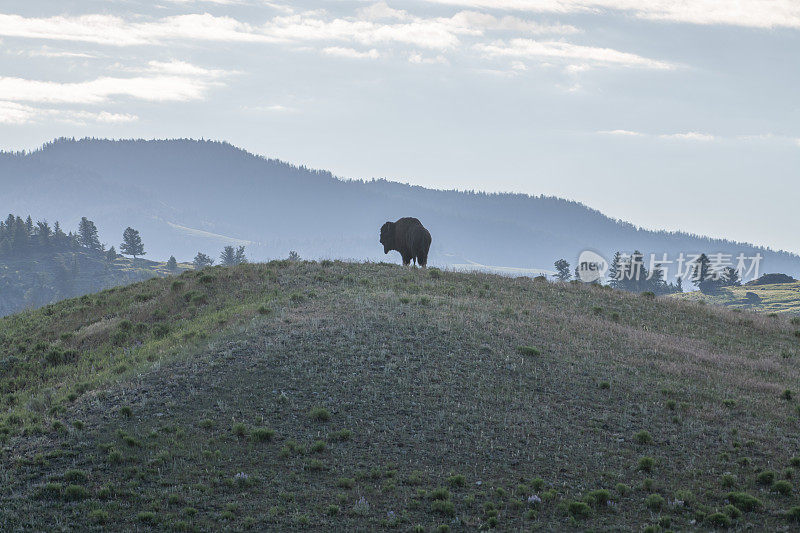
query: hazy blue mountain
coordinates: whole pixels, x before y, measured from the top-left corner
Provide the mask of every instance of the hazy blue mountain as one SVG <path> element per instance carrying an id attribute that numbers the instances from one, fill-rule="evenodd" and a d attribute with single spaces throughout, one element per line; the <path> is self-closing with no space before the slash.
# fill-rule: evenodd
<path id="1" fill-rule="evenodd" d="M 381 180 L 367 181 L 340 180 L 328 172 L 313 170 L 250 154 L 227 143 L 194 140 L 128 141 L 59 139 L 34 152 L 0 154 L 0 173 L 3 189 L 0 207 L 6 213 L 31 213 L 34 218 L 60 219 L 65 229 L 74 229 L 82 215 L 96 221 L 102 242 L 119 247 L 124 228 L 130 225 L 141 232 L 148 258 L 190 260 L 200 250 L 216 258 L 224 244 L 246 244 L 250 260 L 286 257 L 290 250 L 297 250 L 303 258 L 344 258 L 399 261 L 395 253 L 385 257 L 377 238 L 382 222 L 410 215 L 420 218 L 432 234 L 431 264 L 446 265 L 472 261 L 488 265 L 551 269 L 554 260 L 563 257 L 574 264 L 580 250 L 592 248 L 609 257 L 617 250 L 669 253 L 690 252 L 763 254 L 762 271 L 800 275 L 800 256 L 729 241 L 714 240 L 690 234 L 646 231 L 610 218 L 580 203 L 552 197 L 434 190 Z"/>

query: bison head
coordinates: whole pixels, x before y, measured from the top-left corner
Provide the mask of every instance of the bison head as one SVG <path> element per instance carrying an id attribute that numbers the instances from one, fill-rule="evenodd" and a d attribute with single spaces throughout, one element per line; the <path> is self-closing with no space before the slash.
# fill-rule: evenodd
<path id="1" fill-rule="evenodd" d="M 385 254 L 388 254 L 390 250 L 394 247 L 395 227 L 395 223 L 391 222 L 386 222 L 381 229 L 380 238 L 380 242 L 384 247 Z"/>

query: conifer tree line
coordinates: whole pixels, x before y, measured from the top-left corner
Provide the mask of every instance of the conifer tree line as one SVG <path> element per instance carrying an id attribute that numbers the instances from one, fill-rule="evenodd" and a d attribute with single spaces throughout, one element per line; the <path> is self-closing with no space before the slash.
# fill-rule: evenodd
<path id="1" fill-rule="evenodd" d="M 220 255 L 220 265 L 225 266 L 232 266 L 247 263 L 248 261 L 245 252 L 245 246 L 234 247 L 232 246 L 225 246 Z M 196 269 L 201 269 L 213 265 L 215 261 L 208 255 L 201 252 L 198 252 L 193 261 L 193 264 Z"/>
<path id="2" fill-rule="evenodd" d="M 34 223 L 30 215 L 24 219 L 20 216 L 9 214 L 7 218 L 0 222 L 0 258 L 23 258 L 45 252 L 86 251 L 104 254 L 109 261 L 113 261 L 118 255 L 114 246 L 108 248 L 100 242 L 98 230 L 94 222 L 85 217 L 81 218 L 76 232 L 70 231 L 66 233 L 57 220 L 52 226 L 45 220 Z M 130 227 L 125 230 L 120 248 L 122 254 L 136 257 L 145 255 L 144 245 L 138 231 Z"/>
<path id="3" fill-rule="evenodd" d="M 146 255 L 144 244 L 139 231 L 128 226 L 123 233 L 118 253 L 114 245 L 107 248 L 100 240 L 97 225 L 86 217 L 82 217 L 75 232 L 71 231 L 65 233 L 58 221 L 51 226 L 47 221 L 34 222 L 30 216 L 24 219 L 17 215 L 10 214 L 4 221 L 0 221 L 0 258 L 25 258 L 45 252 L 86 251 L 104 254 L 108 261 L 113 261 L 121 254 L 136 258 Z M 224 246 L 219 258 L 219 265 L 232 266 L 248 262 L 244 246 Z M 193 262 L 196 268 L 203 268 L 214 264 L 216 260 L 199 251 Z M 178 269 L 177 261 L 172 255 L 166 265 L 169 270 L 174 271 Z"/>

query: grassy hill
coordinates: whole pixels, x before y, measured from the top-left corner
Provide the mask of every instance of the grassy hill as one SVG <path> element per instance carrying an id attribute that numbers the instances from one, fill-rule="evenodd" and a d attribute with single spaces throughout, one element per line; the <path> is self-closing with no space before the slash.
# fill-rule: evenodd
<path id="1" fill-rule="evenodd" d="M 747 310 L 763 313 L 783 313 L 793 315 L 800 315 L 800 281 L 796 282 L 759 285 L 747 285 L 736 287 L 728 287 L 721 289 L 719 293 L 711 294 L 703 294 L 698 291 L 673 295 L 676 298 L 692 302 L 704 302 L 734 309 Z M 748 292 L 757 295 L 757 299 L 748 298 Z"/>
<path id="2" fill-rule="evenodd" d="M 119 256 L 110 262 L 103 253 L 86 250 L 69 250 L 71 251 L 47 252 L 29 254 L 22 258 L 3 257 L 0 261 L 0 316 L 42 306 L 65 298 L 78 296 L 116 286 L 129 284 L 156 276 L 166 276 L 172 274 L 164 262 L 159 262 L 142 259 L 132 259 Z M 191 264 L 178 264 L 179 271 L 192 268 Z"/>
<path id="3" fill-rule="evenodd" d="M 597 287 L 372 264 L 274 262 L 189 272 L 173 278 L 153 279 L 0 319 L 0 464 L 0 529 L 287 530 L 302 527 L 318 530 L 466 531 L 479 528 L 565 530 L 793 529 L 800 525 L 800 444 L 799 440 L 800 324 L 788 319 L 617 292 Z"/>

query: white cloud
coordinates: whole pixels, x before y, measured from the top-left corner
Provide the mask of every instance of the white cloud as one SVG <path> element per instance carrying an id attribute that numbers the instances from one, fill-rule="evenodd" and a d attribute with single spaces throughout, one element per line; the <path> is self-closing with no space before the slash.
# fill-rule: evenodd
<path id="1" fill-rule="evenodd" d="M 459 44 L 459 34 L 464 34 L 464 31 L 440 21 L 432 19 L 417 19 L 407 22 L 392 24 L 384 24 L 371 21 L 338 18 L 331 20 L 323 20 L 315 16 L 296 15 L 288 17 L 277 17 L 263 28 L 264 33 L 277 40 L 287 42 L 330 41 L 346 41 L 368 46 L 383 43 L 397 43 L 431 49 L 453 49 Z"/>
<path id="2" fill-rule="evenodd" d="M 672 64 L 613 49 L 579 45 L 558 41 L 540 41 L 529 39 L 517 38 L 510 41 L 496 41 L 490 44 L 479 43 L 474 47 L 488 57 L 513 57 L 520 58 L 531 57 L 585 61 L 597 65 L 609 65 L 666 70 L 676 68 Z"/>
<path id="3" fill-rule="evenodd" d="M 285 14 L 290 14 L 295 12 L 295 10 L 292 6 L 285 4 L 265 0 L 261 0 L 261 4 L 276 10 Z"/>
<path id="4" fill-rule="evenodd" d="M 221 85 L 219 78 L 236 73 L 232 71 L 205 68 L 186 62 L 174 59 L 169 61 L 152 60 L 142 67 L 123 68 L 123 71 L 140 74 L 132 77 L 107 76 L 88 81 L 76 82 L 64 82 L 36 80 L 11 77 L 0 77 L 0 100 L 19 102 L 30 102 L 64 104 L 79 104 L 94 105 L 106 102 L 116 97 L 124 97 L 147 101 L 164 102 L 176 102 L 202 99 L 209 88 L 215 85 Z"/>
<path id="5" fill-rule="evenodd" d="M 783 145 L 787 145 L 800 146 L 800 138 L 779 134 L 767 133 L 765 134 L 743 135 L 736 136 L 738 140 L 752 142 L 771 143 Z"/>
<path id="6" fill-rule="evenodd" d="M 99 112 L 77 111 L 67 111 L 51 110 L 56 116 L 60 115 L 63 119 L 71 122 L 82 123 L 88 121 L 111 124 L 115 124 L 132 122 L 138 120 L 137 116 L 125 113 L 114 113 L 103 111 Z"/>
<path id="7" fill-rule="evenodd" d="M 326 55 L 338 57 L 358 59 L 377 59 L 380 57 L 380 53 L 374 48 L 364 52 L 350 48 L 340 47 L 328 47 L 323 49 L 323 53 Z"/>
<path id="8" fill-rule="evenodd" d="M 710 134 L 690 131 L 686 132 L 659 134 L 656 135 L 642 132 L 622 129 L 617 129 L 613 130 L 601 130 L 597 132 L 598 134 L 628 137 L 648 137 L 669 140 L 697 141 L 706 142 L 716 140 L 716 137 Z"/>
<path id="9" fill-rule="evenodd" d="M 506 31 L 513 31 L 522 33 L 541 34 L 558 34 L 562 35 L 580 33 L 580 29 L 570 25 L 556 24 L 544 24 L 511 16 L 496 17 L 490 14 L 474 11 L 461 11 L 449 18 L 438 19 L 445 23 L 464 30 L 482 33 L 487 30 Z"/>
<path id="10" fill-rule="evenodd" d="M 543 13 L 567 14 L 572 13 L 597 13 L 605 10 L 629 12 L 642 19 L 667 21 L 705 25 L 725 25 L 764 28 L 784 27 L 793 28 L 800 28 L 800 2 L 795 0 L 608 0 L 428 0 L 428 2 L 474 8 L 510 10 Z"/>
<path id="11" fill-rule="evenodd" d="M 111 124 L 127 123 L 138 120 L 137 116 L 125 113 L 112 113 L 107 111 L 93 112 L 82 110 L 77 110 L 42 108 L 0 100 L 0 123 L 18 125 L 36 122 L 43 120 L 65 122 L 80 125 L 89 122 Z"/>
<path id="12" fill-rule="evenodd" d="M 273 105 L 263 108 L 263 110 L 277 112 L 293 112 L 294 108 L 289 107 L 282 105 Z"/>
<path id="13" fill-rule="evenodd" d="M 448 17 L 420 17 L 381 2 L 356 10 L 355 16 L 333 18 L 322 9 L 274 16 L 262 24 L 251 24 L 226 16 L 218 16 L 207 13 L 170 16 L 155 19 L 127 18 L 111 15 L 58 16 L 39 18 L 0 14 L 0 35 L 20 38 L 80 42 L 108 46 L 167 46 L 174 51 L 176 44 L 207 42 L 290 44 L 297 49 L 311 49 L 328 56 L 358 59 L 377 59 L 385 57 L 407 57 L 411 64 L 447 64 L 450 52 L 459 51 L 481 55 L 485 58 L 504 59 L 505 65 L 481 65 L 485 71 L 516 75 L 527 69 L 534 59 L 541 63 L 567 64 L 566 72 L 573 74 L 590 67 L 619 66 L 653 69 L 673 69 L 669 63 L 609 48 L 579 45 L 557 40 L 552 37 L 579 33 L 578 27 L 561 24 L 546 24 L 510 15 L 497 15 L 464 9 Z M 102 77 L 95 80 L 73 83 L 0 77 L 0 97 L 6 101 L 96 104 L 123 97 L 152 101 L 182 101 L 202 99 L 209 88 L 231 72 L 201 67 L 178 60 L 149 62 L 146 67 L 124 67 L 127 74 L 140 74 L 133 77 Z M 528 37 L 544 34 L 552 36 L 539 40 Z M 500 35 L 510 40 L 496 40 Z"/>
<path id="14" fill-rule="evenodd" d="M 771 133 L 767 133 L 765 134 L 743 135 L 737 136 L 737 139 L 745 141 L 769 141 L 781 138 L 786 138 L 784 137 L 775 135 Z"/>
<path id="15" fill-rule="evenodd" d="M 605 135 L 636 137 L 643 137 L 666 140 L 706 142 L 715 141 L 753 143 L 751 142 L 764 143 L 770 143 L 783 146 L 794 145 L 800 146 L 800 138 L 777 134 L 769 133 L 764 134 L 742 135 L 727 137 L 721 137 L 706 133 L 693 131 L 673 133 L 653 134 L 635 131 L 620 129 L 613 130 L 600 130 L 595 133 Z"/>
<path id="16" fill-rule="evenodd" d="M 0 100 L 0 124 L 23 124 L 29 122 L 34 115 L 34 108 L 13 102 L 9 102 Z"/>
<path id="17" fill-rule="evenodd" d="M 209 84 L 202 80 L 183 77 L 163 75 L 163 76 L 121 78 L 117 77 L 103 77 L 83 82 L 63 82 L 43 81 L 9 77 L 0 77 L 0 100 L 20 102 L 28 102 L 70 104 L 97 104 L 109 101 L 113 97 L 127 97 L 141 100 L 159 102 L 198 100 L 202 98 Z"/>
<path id="18" fill-rule="evenodd" d="M 209 4 L 226 5 L 232 5 L 241 4 L 245 3 L 241 0 L 165 0 L 171 3 L 187 5 L 192 4 L 200 4 L 205 3 Z"/>
<path id="19" fill-rule="evenodd" d="M 385 2 L 379 2 L 369 6 L 361 8 L 357 11 L 359 18 L 370 20 L 378 20 L 391 19 L 404 20 L 409 18 L 409 15 L 407 11 L 392 8 Z"/>
<path id="20" fill-rule="evenodd" d="M 580 73 L 591 69 L 591 66 L 587 64 L 570 64 L 564 67 L 564 71 L 569 74 L 575 75 Z"/>
<path id="21" fill-rule="evenodd" d="M 20 53 L 23 53 L 29 57 L 63 58 L 76 58 L 87 59 L 96 58 L 96 55 L 84 52 L 77 52 L 58 50 L 52 50 L 46 47 L 42 47 L 41 49 L 35 50 L 27 50 Z"/>
<path id="22" fill-rule="evenodd" d="M 713 135 L 698 132 L 694 132 L 693 131 L 680 133 L 666 134 L 659 135 L 660 138 L 665 139 L 679 140 L 696 141 L 703 141 L 703 142 L 716 140 Z"/>
<path id="23" fill-rule="evenodd" d="M 242 109 L 246 111 L 277 113 L 286 114 L 291 113 L 295 113 L 299 111 L 297 108 L 280 104 L 271 104 L 273 105 L 253 106 L 243 106 Z"/>
<path id="24" fill-rule="evenodd" d="M 631 136 L 643 136 L 644 134 L 639 132 L 621 129 L 617 129 L 613 130 L 602 130 L 597 133 L 608 135 Z"/>
<path id="25" fill-rule="evenodd" d="M 412 53 L 409 57 L 409 62 L 415 64 L 448 64 L 447 58 L 442 55 L 438 55 L 434 57 L 426 57 L 421 54 L 417 53 Z"/>
<path id="26" fill-rule="evenodd" d="M 387 11 L 379 4 L 372 11 L 360 12 L 361 17 L 326 18 L 323 12 L 315 11 L 274 17 L 263 25 L 253 25 L 225 16 L 215 16 L 208 13 L 172 16 L 144 22 L 127 20 L 117 16 L 107 15 L 60 16 L 43 18 L 29 18 L 16 15 L 0 14 L 0 35 L 36 39 L 72 41 L 114 46 L 157 45 L 177 41 L 205 41 L 271 43 L 322 41 L 344 41 L 370 45 L 392 42 L 439 50 L 454 48 L 458 45 L 460 36 L 482 36 L 487 31 L 510 31 L 539 34 L 567 34 L 579 32 L 576 27 L 565 25 L 545 25 L 509 16 L 498 18 L 491 15 L 472 11 L 463 11 L 451 17 L 425 18 L 397 15 L 398 10 Z M 382 22 L 376 19 L 376 14 L 394 14 L 394 22 Z"/>
<path id="27" fill-rule="evenodd" d="M 501 78 L 513 78 L 519 75 L 518 71 L 511 70 L 495 69 L 484 68 L 482 69 L 474 69 L 473 71 L 479 74 L 493 76 Z"/>
<path id="28" fill-rule="evenodd" d="M 578 2 L 570 0 L 426 0 L 431 3 L 477 8 L 539 12 L 569 13 L 588 9 L 580 6 Z"/>
<path id="29" fill-rule="evenodd" d="M 275 42 L 279 40 L 259 31 L 255 27 L 228 17 L 219 17 L 207 13 L 172 16 L 149 22 L 132 22 L 116 16 L 106 15 L 59 16 L 44 18 L 28 18 L 17 15 L 0 14 L 0 35 L 38 39 L 73 41 L 115 46 L 150 45 L 176 40 L 226 41 L 231 42 Z"/>
<path id="30" fill-rule="evenodd" d="M 148 62 L 148 67 L 144 70 L 148 72 L 154 72 L 179 76 L 192 76 L 213 78 L 217 78 L 237 73 L 234 71 L 229 71 L 218 69 L 208 69 L 191 64 L 186 62 L 172 59 L 173 60 L 165 62 L 152 60 Z"/>

